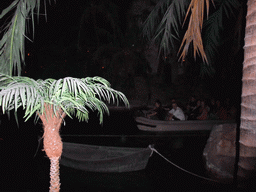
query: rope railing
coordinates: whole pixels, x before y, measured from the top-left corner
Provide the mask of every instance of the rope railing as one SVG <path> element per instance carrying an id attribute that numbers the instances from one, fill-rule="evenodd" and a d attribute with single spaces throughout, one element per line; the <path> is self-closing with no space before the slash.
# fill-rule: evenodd
<path id="1" fill-rule="evenodd" d="M 210 181 L 216 182 L 220 183 L 218 181 L 205 177 L 202 176 L 189 171 L 184 169 L 181 167 L 172 162 L 161 154 L 161 153 L 158 152 L 153 146 L 149 145 L 149 147 L 152 151 L 153 152 L 157 153 L 159 156 L 166 160 L 166 161 L 174 166 L 179 169 L 189 174 L 200 178 L 203 179 Z M 152 153 L 151 154 L 152 156 Z"/>

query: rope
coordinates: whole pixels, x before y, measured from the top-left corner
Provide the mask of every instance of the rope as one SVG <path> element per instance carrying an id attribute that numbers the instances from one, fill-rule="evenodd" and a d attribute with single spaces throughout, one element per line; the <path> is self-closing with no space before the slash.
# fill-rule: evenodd
<path id="1" fill-rule="evenodd" d="M 167 161 L 169 163 L 181 170 L 187 173 L 200 178 L 203 179 L 210 181 L 218 182 L 218 181 L 208 178 L 201 176 L 186 170 L 177 165 L 169 160 L 161 154 L 153 147 L 150 145 L 149 146 L 149 147 L 152 151 L 151 155 L 149 156 L 151 156 L 153 152 L 157 153 L 157 154 Z"/>

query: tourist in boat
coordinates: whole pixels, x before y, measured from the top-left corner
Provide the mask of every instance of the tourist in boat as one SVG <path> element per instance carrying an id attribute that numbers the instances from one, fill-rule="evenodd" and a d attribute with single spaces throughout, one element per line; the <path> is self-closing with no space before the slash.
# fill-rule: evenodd
<path id="1" fill-rule="evenodd" d="M 191 108 L 192 109 L 196 107 L 197 103 L 196 97 L 195 96 L 191 96 L 188 103 Z"/>
<path id="2" fill-rule="evenodd" d="M 186 121 L 191 114 L 192 110 L 190 105 L 189 104 L 188 102 L 184 111 Z"/>
<path id="3" fill-rule="evenodd" d="M 169 112 L 168 116 L 168 120 L 185 120 L 185 115 L 182 109 L 179 107 L 178 106 L 176 102 L 173 102 L 172 104 L 172 108 Z"/>
<path id="4" fill-rule="evenodd" d="M 196 97 L 192 95 L 189 99 L 187 104 L 186 105 L 184 112 L 186 120 L 191 119 L 192 112 L 195 108 L 196 110 L 197 102 Z"/>
<path id="5" fill-rule="evenodd" d="M 211 120 L 217 120 L 218 119 L 217 112 L 217 106 L 215 100 L 215 98 L 211 98 L 210 103 L 209 101 L 209 106 L 210 110 L 208 112 L 208 119 Z"/>
<path id="6" fill-rule="evenodd" d="M 227 110 L 225 106 L 223 106 L 220 100 L 217 100 L 216 102 L 217 110 L 216 114 L 218 117 L 218 119 L 223 120 L 227 120 L 228 118 L 227 114 Z"/>
<path id="7" fill-rule="evenodd" d="M 206 120 L 208 116 L 208 112 L 207 108 L 205 104 L 205 102 L 203 99 L 200 104 L 199 114 L 200 113 L 196 118 L 198 120 Z"/>
<path id="8" fill-rule="evenodd" d="M 201 102 L 200 100 L 197 100 L 197 104 L 194 108 L 190 108 L 192 109 L 190 115 L 188 116 L 188 120 L 197 120 L 197 118 L 200 114 L 200 110 Z"/>
<path id="9" fill-rule="evenodd" d="M 170 111 L 172 108 L 172 103 L 176 103 L 176 99 L 174 98 L 171 99 L 171 104 L 167 105 L 164 109 L 167 111 Z"/>
<path id="10" fill-rule="evenodd" d="M 164 108 L 163 109 L 162 104 L 160 100 L 156 100 L 154 106 L 155 106 L 153 110 L 151 110 L 151 111 L 148 115 L 147 113 L 147 118 L 158 120 L 165 120 L 166 118 L 166 112 Z"/>

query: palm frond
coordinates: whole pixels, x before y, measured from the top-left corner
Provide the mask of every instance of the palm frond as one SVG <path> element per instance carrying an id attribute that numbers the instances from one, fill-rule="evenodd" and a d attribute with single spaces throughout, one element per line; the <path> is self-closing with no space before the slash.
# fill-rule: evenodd
<path id="1" fill-rule="evenodd" d="M 27 77 L 18 77 L 20 76 L 13 77 L 1 74 L 0 77 L 1 81 L 4 80 L 4 83 L 1 83 L 1 85 L 5 85 L 0 87 L 0 104 L 2 107 L 3 112 L 13 110 L 13 108 L 16 112 L 18 108 L 22 106 L 25 111 L 25 117 L 28 116 L 32 116 L 31 112 L 33 111 L 37 111 L 39 106 L 38 105 L 42 99 L 43 95 L 38 94 L 38 92 L 39 86 L 38 86 L 36 81 Z"/>
<path id="2" fill-rule="evenodd" d="M 201 78 L 208 77 L 213 77 L 216 71 L 212 64 L 211 63 L 207 63 L 201 62 L 200 64 L 199 62 L 200 68 L 200 76 Z M 207 51 L 206 54 L 207 56 Z"/>
<path id="3" fill-rule="evenodd" d="M 24 64 L 25 60 L 25 49 L 24 45 L 26 36 L 25 34 L 26 24 L 29 17 L 32 16 L 32 21 L 33 33 L 34 31 L 34 10 L 37 9 L 37 14 L 39 17 L 40 4 L 40 0 L 16 0 L 4 10 L 3 10 L 0 16 L 0 20 L 1 19 L 8 14 L 11 10 L 16 9 L 10 22 L 5 26 L 5 30 L 0 32 L 4 32 L 3 36 L 0 42 L 0 72 L 9 75 L 15 74 L 20 75 L 21 73 L 22 64 Z"/>
<path id="4" fill-rule="evenodd" d="M 203 37 L 204 47 L 205 53 L 209 62 L 209 64 L 213 63 L 215 56 L 216 58 L 216 53 L 218 53 L 218 47 L 225 42 L 221 37 L 221 33 L 225 28 L 225 26 L 223 26 L 223 16 L 226 14 L 227 17 L 230 17 L 230 15 L 234 15 L 233 11 L 239 7 L 240 5 L 239 1 L 235 0 L 220 0 L 222 1 L 216 2 L 216 6 L 218 6 L 218 9 L 210 15 L 206 21 L 204 21 L 204 33 Z"/>
<path id="5" fill-rule="evenodd" d="M 209 0 L 205 0 L 205 2 L 201 0 L 192 0 L 187 11 L 186 17 L 186 19 L 191 10 L 191 14 L 188 28 L 184 36 L 180 47 L 179 52 L 182 50 L 182 52 L 180 56 L 180 59 L 184 59 L 187 54 L 189 47 L 190 43 L 194 43 L 193 44 L 194 57 L 196 58 L 196 55 L 199 54 L 201 55 L 203 61 L 208 62 L 204 49 L 201 34 L 203 25 L 204 15 L 205 4 L 206 4 L 207 14 L 208 17 L 209 9 Z"/>
<path id="6" fill-rule="evenodd" d="M 104 102 L 119 102 L 120 99 L 127 106 L 129 106 L 128 101 L 124 94 L 111 88 L 109 82 L 100 77 L 90 77 L 81 79 L 69 77 L 57 80 L 52 79 L 40 80 L 40 79 L 36 81 L 27 77 L 12 77 L 4 74 L 0 74 L 0 104 L 4 113 L 7 111 L 13 110 L 17 111 L 18 108 L 22 106 L 25 111 L 25 116 L 24 114 L 25 121 L 31 117 L 35 113 L 39 115 L 45 112 L 44 105 L 46 103 L 51 105 L 53 110 L 56 115 L 60 108 L 70 117 L 75 114 L 78 119 L 82 121 L 87 121 L 89 112 L 88 109 L 94 111 L 98 111 L 100 118 L 100 123 L 102 123 L 104 113 L 109 113 L 107 106 Z"/>
<path id="7" fill-rule="evenodd" d="M 63 110 L 67 115 L 71 117 L 76 111 L 76 116 L 81 120 L 87 120 L 88 115 L 88 111 L 86 107 L 94 111 L 98 111 L 100 115 L 100 122 L 102 122 L 104 112 L 108 113 L 108 109 L 104 101 L 111 103 L 111 98 L 113 102 L 117 101 L 117 104 L 121 99 L 128 107 L 128 101 L 124 94 L 115 90 L 111 88 L 109 82 L 104 79 L 100 77 L 88 77 L 83 79 L 79 79 L 70 77 L 66 77 L 66 78 L 55 81 L 51 80 L 52 82 L 49 88 L 49 94 L 46 98 L 55 106 L 63 106 Z"/>
<path id="8" fill-rule="evenodd" d="M 179 37 L 179 31 L 186 13 L 185 10 L 187 9 L 188 5 L 188 1 L 186 0 L 160 0 L 150 14 L 146 20 L 143 25 L 143 35 L 149 39 L 151 41 L 155 42 L 160 45 L 159 46 L 159 52 L 163 51 L 166 56 L 170 52 L 171 48 L 174 48 L 174 39 L 178 39 Z"/>
<path id="9" fill-rule="evenodd" d="M 11 5 L 10 5 L 5 9 L 4 9 L 0 15 L 0 19 L 1 19 L 6 15 L 13 9 L 18 5 L 16 4 L 20 1 L 18 0 L 16 0 L 12 2 Z"/>

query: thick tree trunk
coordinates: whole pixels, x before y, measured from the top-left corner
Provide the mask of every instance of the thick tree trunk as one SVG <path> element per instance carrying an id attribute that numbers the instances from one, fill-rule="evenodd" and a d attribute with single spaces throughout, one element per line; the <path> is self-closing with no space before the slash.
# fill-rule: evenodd
<path id="1" fill-rule="evenodd" d="M 44 105 L 45 109 L 45 113 L 39 116 L 43 123 L 44 133 L 43 137 L 44 139 L 44 149 L 46 153 L 50 160 L 51 165 L 50 166 L 50 192 L 58 192 L 60 189 L 59 168 L 59 158 L 61 157 L 63 145 L 59 132 L 63 118 L 65 117 L 65 113 L 60 109 L 57 111 L 56 115 L 55 115 L 51 105 L 46 104 Z"/>
<path id="2" fill-rule="evenodd" d="M 247 11 L 245 35 L 244 58 L 243 68 L 242 89 L 241 115 L 240 119 L 241 119 L 240 129 L 237 133 L 240 138 L 238 146 L 239 152 L 236 155 L 235 143 L 235 129 L 231 127 L 228 128 L 229 125 L 221 125 L 213 129 L 204 151 L 204 156 L 206 160 L 206 166 L 210 173 L 216 178 L 222 180 L 227 180 L 234 179 L 236 185 L 242 186 L 247 184 L 247 181 L 254 178 L 256 174 L 256 58 L 256 0 L 248 0 L 247 5 Z M 234 159 L 235 155 L 239 156 L 238 166 L 233 166 L 235 163 Z"/>
<path id="3" fill-rule="evenodd" d="M 256 154 L 256 59 L 255 61 L 256 55 L 256 0 L 248 0 L 247 7 L 246 27 L 245 32 L 244 60 L 243 66 L 242 91 L 241 115 L 240 136 L 240 156 L 238 172 L 238 177 L 242 177 L 249 176 L 255 172 L 256 168 L 256 160 L 255 162 Z"/>

